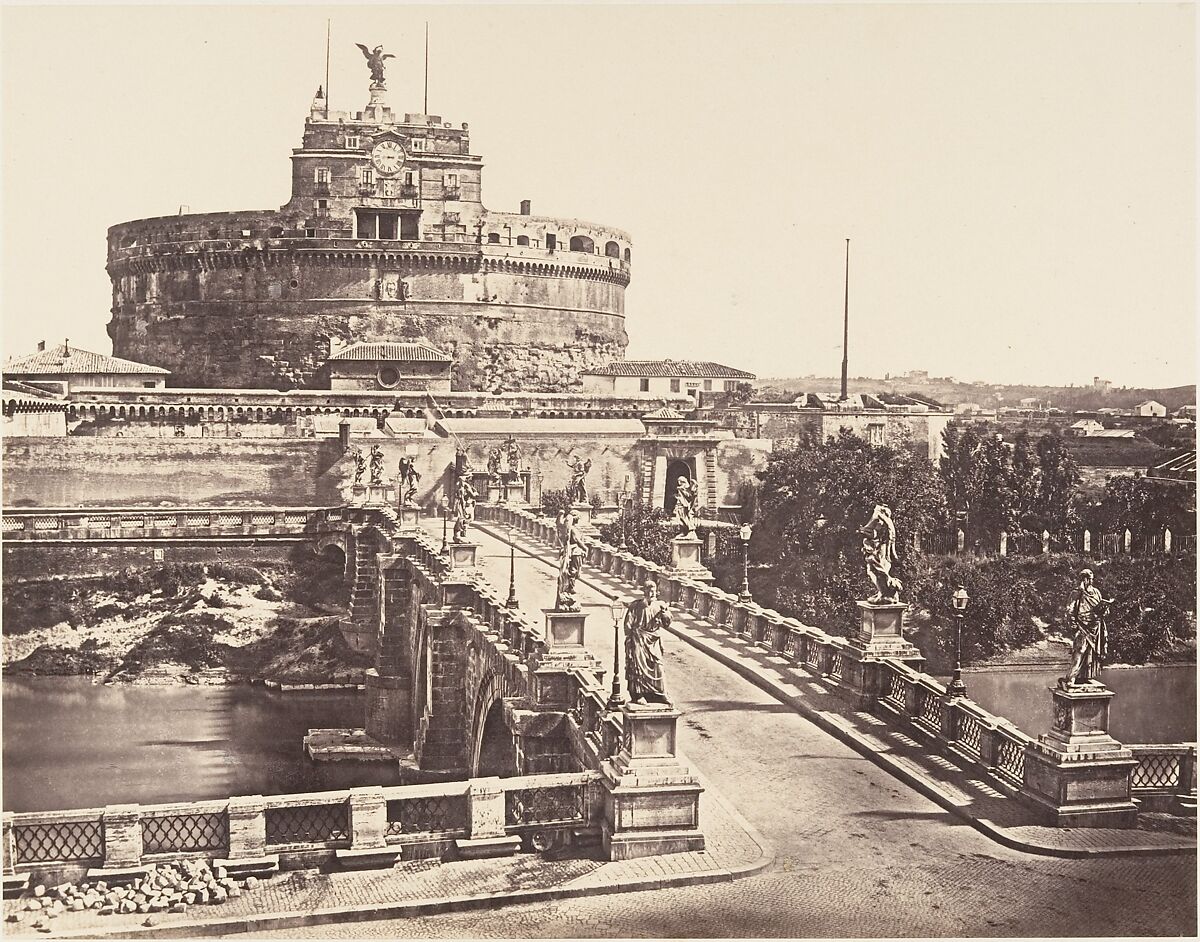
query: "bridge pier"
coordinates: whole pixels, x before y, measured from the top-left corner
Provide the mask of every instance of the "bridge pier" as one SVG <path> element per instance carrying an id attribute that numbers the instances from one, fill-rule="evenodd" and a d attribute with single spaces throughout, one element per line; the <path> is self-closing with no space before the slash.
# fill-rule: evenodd
<path id="1" fill-rule="evenodd" d="M 1051 687 L 1054 714 L 1053 729 L 1026 748 L 1022 795 L 1043 814 L 1049 824 L 1062 827 L 1135 827 L 1137 820 L 1137 809 L 1131 797 L 1131 776 L 1137 761 L 1130 750 L 1108 733 L 1109 709 L 1114 693 L 1098 681 L 1065 689 Z"/>
<path id="2" fill-rule="evenodd" d="M 676 728 L 680 712 L 668 706 L 626 704 L 622 707 L 623 739 L 619 753 L 601 763 L 602 783 L 604 791 L 603 847 L 609 860 L 624 860 L 646 856 L 704 850 L 704 837 L 699 828 L 699 796 L 703 790 L 693 774 L 678 758 L 676 752 Z"/>

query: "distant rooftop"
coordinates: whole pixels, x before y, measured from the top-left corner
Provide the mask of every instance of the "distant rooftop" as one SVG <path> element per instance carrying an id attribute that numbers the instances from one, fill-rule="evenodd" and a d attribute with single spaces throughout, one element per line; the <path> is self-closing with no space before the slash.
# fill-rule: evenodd
<path id="1" fill-rule="evenodd" d="M 341 350 L 328 359 L 332 360 L 361 361 L 389 361 L 412 362 L 416 361 L 437 362 L 452 362 L 450 357 L 425 344 L 414 342 L 357 342 Z"/>
<path id="2" fill-rule="evenodd" d="M 84 350 L 65 343 L 55 347 L 5 361 L 2 369 L 5 374 L 26 375 L 97 374 L 148 374 L 169 375 L 170 371 L 159 367 Z"/>
<path id="3" fill-rule="evenodd" d="M 663 377 L 733 379 L 752 380 L 756 378 L 755 374 L 710 361 L 666 360 L 631 360 L 615 361 L 606 366 L 585 371 L 591 375 L 648 377 Z"/>

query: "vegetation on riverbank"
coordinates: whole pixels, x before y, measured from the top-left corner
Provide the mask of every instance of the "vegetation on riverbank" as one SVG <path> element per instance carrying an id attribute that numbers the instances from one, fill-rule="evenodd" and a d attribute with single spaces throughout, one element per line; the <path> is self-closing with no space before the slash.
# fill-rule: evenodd
<path id="1" fill-rule="evenodd" d="M 346 596 L 340 573 L 313 555 L 299 551 L 289 565 L 172 564 L 93 577 L 63 578 L 3 585 L 5 672 L 62 675 L 97 675 L 107 681 L 143 683 L 231 683 L 263 678 L 286 683 L 360 684 L 370 658 L 351 650 L 340 633 L 338 611 Z"/>

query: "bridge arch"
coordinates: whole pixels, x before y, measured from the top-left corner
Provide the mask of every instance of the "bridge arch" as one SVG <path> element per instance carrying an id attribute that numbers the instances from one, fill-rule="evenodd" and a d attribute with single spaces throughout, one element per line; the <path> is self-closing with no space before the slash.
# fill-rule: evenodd
<path id="1" fill-rule="evenodd" d="M 490 673 L 480 690 L 476 703 L 471 729 L 473 737 L 469 761 L 470 777 L 490 776 L 509 777 L 518 774 L 518 761 L 515 738 L 506 721 L 500 679 Z"/>

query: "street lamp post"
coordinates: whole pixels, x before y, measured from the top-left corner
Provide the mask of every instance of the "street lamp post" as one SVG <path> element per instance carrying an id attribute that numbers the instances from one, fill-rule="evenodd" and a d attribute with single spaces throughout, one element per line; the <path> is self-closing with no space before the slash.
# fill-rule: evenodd
<path id="1" fill-rule="evenodd" d="M 966 697 L 966 687 L 962 677 L 961 648 L 963 621 L 969 602 L 969 597 L 964 587 L 960 585 L 952 596 L 952 603 L 956 620 L 955 643 L 955 660 L 952 680 L 947 692 L 953 697 Z"/>
<path id="2" fill-rule="evenodd" d="M 509 592 L 506 604 L 507 608 L 513 610 L 518 609 L 519 605 L 516 593 L 515 582 L 515 546 L 512 536 L 512 524 L 506 524 L 507 537 L 510 547 L 510 569 Z"/>
<path id="3" fill-rule="evenodd" d="M 447 536 L 447 523 L 448 501 L 444 496 L 439 503 L 443 524 L 443 538 L 440 552 L 443 555 L 448 555 L 449 551 Z"/>
<path id="4" fill-rule="evenodd" d="M 739 531 L 742 546 L 743 568 L 743 578 L 738 600 L 744 603 L 752 602 L 752 597 L 748 580 L 748 548 L 752 533 L 752 527 L 748 524 L 743 524 Z"/>
<path id="5" fill-rule="evenodd" d="M 620 665 L 620 657 L 621 651 L 620 642 L 621 620 L 624 606 L 619 598 L 614 597 L 611 604 L 614 634 L 613 677 L 611 694 L 606 707 L 611 711 L 619 711 L 624 703 L 624 699 L 621 692 Z"/>
<path id="6" fill-rule="evenodd" d="M 618 548 L 622 550 L 627 549 L 626 534 L 626 517 L 625 512 L 626 494 L 623 490 L 619 496 L 619 501 L 618 512 L 620 524 L 620 543 Z"/>

